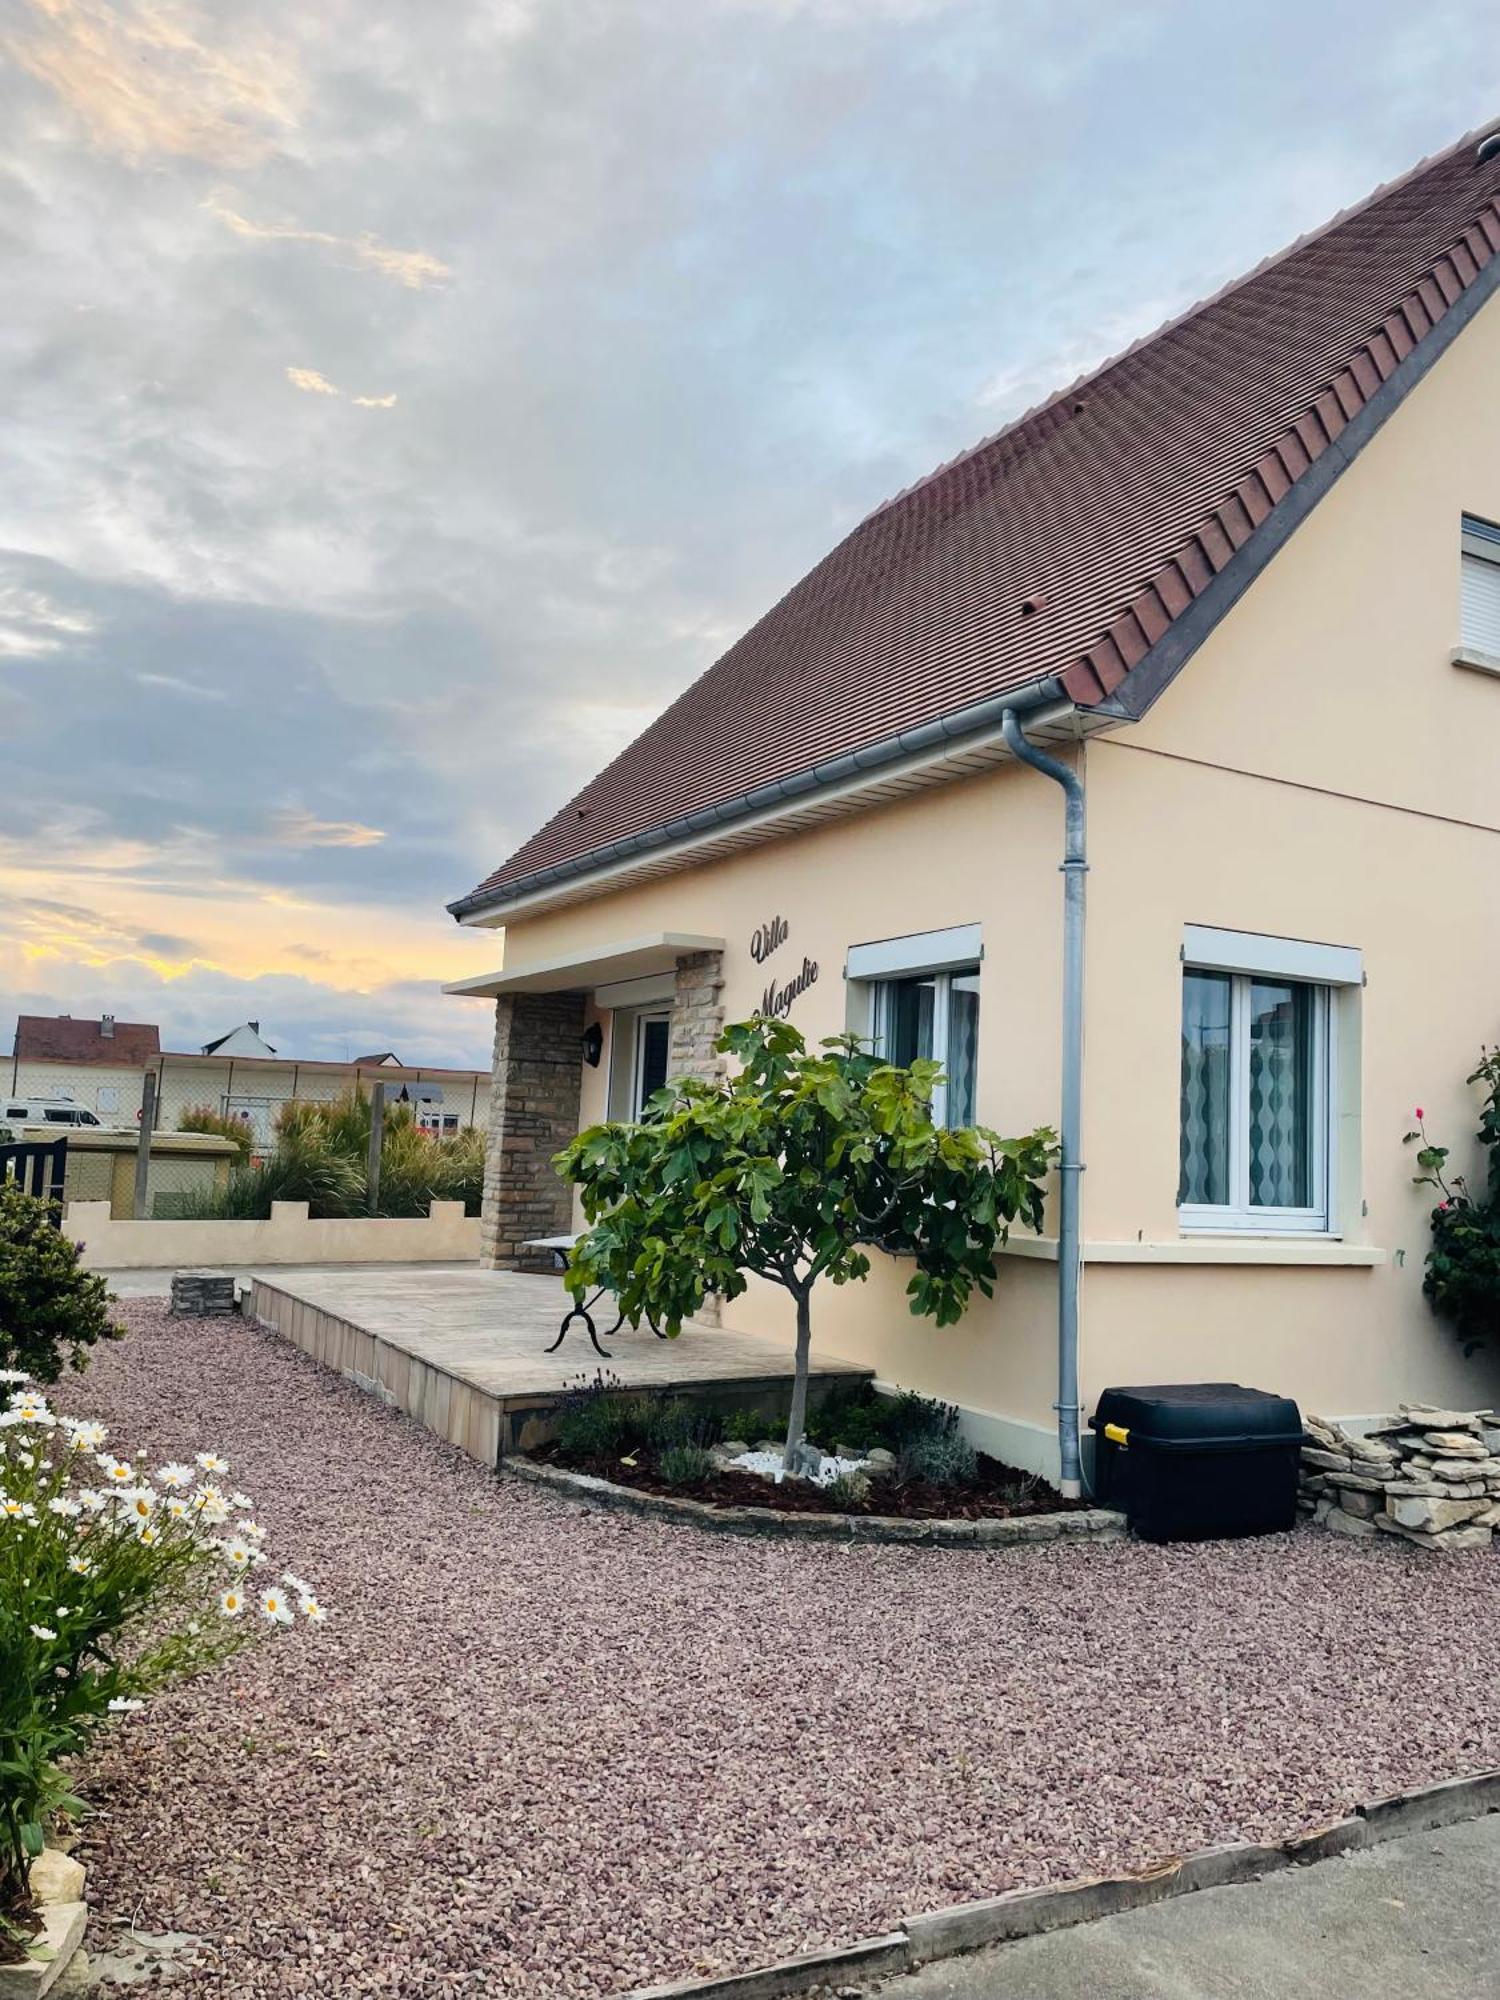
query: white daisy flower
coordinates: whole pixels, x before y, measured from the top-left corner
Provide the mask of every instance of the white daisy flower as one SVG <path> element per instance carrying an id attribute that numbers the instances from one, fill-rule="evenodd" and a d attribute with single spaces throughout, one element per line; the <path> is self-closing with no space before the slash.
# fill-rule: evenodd
<path id="1" fill-rule="evenodd" d="M 227 1473 L 230 1469 L 228 1461 L 212 1452 L 203 1452 L 196 1455 L 195 1463 L 205 1473 L 216 1475 Z"/>
<path id="2" fill-rule="evenodd" d="M 253 1551 L 245 1542 L 234 1540 L 221 1545 L 223 1554 L 232 1567 L 247 1568 L 251 1566 L 253 1559 Z"/>
<path id="3" fill-rule="evenodd" d="M 96 1456 L 95 1461 L 109 1483 L 116 1486 L 132 1483 L 136 1478 L 135 1468 L 130 1463 L 103 1454 Z"/>
<path id="4" fill-rule="evenodd" d="M 309 1622 L 320 1624 L 326 1621 L 327 1613 L 311 1594 L 305 1594 L 299 1598 L 298 1609 Z"/>
<path id="5" fill-rule="evenodd" d="M 239 1490 L 230 1495 L 230 1503 L 237 1511 L 252 1511 L 254 1504 L 253 1500 L 247 1495 Z"/>
<path id="6" fill-rule="evenodd" d="M 222 1495 L 214 1488 L 202 1488 L 195 1495 L 193 1501 L 194 1509 L 206 1525 L 220 1525 L 229 1518 L 229 1508 Z"/>
<path id="7" fill-rule="evenodd" d="M 36 1465 L 35 1455 L 26 1451 L 17 1451 L 16 1460 L 23 1469 L 32 1470 Z"/>
<path id="8" fill-rule="evenodd" d="M 156 1545 L 160 1538 L 159 1531 L 147 1521 L 143 1521 L 137 1531 L 135 1538 L 138 1542 L 148 1547 Z"/>
<path id="9" fill-rule="evenodd" d="M 64 1518 L 77 1518 L 83 1511 L 79 1501 L 65 1495 L 56 1495 L 48 1503 L 48 1511 L 56 1516 Z"/>
<path id="10" fill-rule="evenodd" d="M 29 1628 L 31 1635 L 39 1641 L 48 1642 L 55 1640 L 58 1635 L 54 1629 L 38 1624 L 32 1624 Z"/>
<path id="11" fill-rule="evenodd" d="M 140 1698 L 115 1697 L 110 1699 L 107 1705 L 109 1713 L 133 1713 L 142 1710 L 146 1704 Z"/>
<path id="12" fill-rule="evenodd" d="M 155 1493 L 148 1487 L 137 1486 L 120 1491 L 115 1497 L 121 1512 L 133 1518 L 141 1520 L 149 1519 L 157 1503 Z"/>
<path id="13" fill-rule="evenodd" d="M 11 1398 L 10 1407 L 16 1422 L 43 1427 L 54 1427 L 57 1420 L 42 1397 L 26 1392 L 19 1392 Z"/>
<path id="14" fill-rule="evenodd" d="M 110 1496 L 96 1489 L 80 1489 L 77 1498 L 81 1508 L 91 1514 L 98 1514 L 107 1506 Z"/>
<path id="15" fill-rule="evenodd" d="M 284 1624 L 291 1623 L 293 1615 L 284 1594 L 274 1587 L 262 1593 L 259 1602 L 261 1614 L 269 1622 Z"/>
<path id="16" fill-rule="evenodd" d="M 171 1495 L 164 1503 L 164 1510 L 169 1517 L 176 1519 L 180 1519 L 188 1517 L 191 1511 L 190 1502 L 180 1495 Z"/>
<path id="17" fill-rule="evenodd" d="M 227 1617 L 239 1617 L 245 1608 L 245 1600 L 241 1592 L 232 1587 L 219 1594 L 219 1607 L 222 1614 Z"/>
<path id="18" fill-rule="evenodd" d="M 107 1426 L 95 1420 L 74 1420 L 66 1424 L 74 1448 L 97 1452 L 107 1439 Z"/>
<path id="19" fill-rule="evenodd" d="M 68 1568 L 71 1573 L 80 1576 L 87 1576 L 92 1572 L 93 1564 L 86 1559 L 75 1554 L 68 1560 Z"/>
<path id="20" fill-rule="evenodd" d="M 6 1495 L 0 1495 L 0 1518 L 13 1519 L 36 1520 L 36 1511 L 34 1505 Z"/>
<path id="21" fill-rule="evenodd" d="M 238 1525 L 238 1530 L 240 1534 L 254 1542 L 258 1543 L 264 1540 L 266 1532 L 262 1526 L 251 1520 L 242 1520 Z"/>
<path id="22" fill-rule="evenodd" d="M 178 1489 L 190 1486 L 194 1480 L 194 1472 L 192 1467 L 176 1462 L 172 1462 L 160 1468 L 156 1476 L 160 1484 L 172 1489 Z"/>
<path id="23" fill-rule="evenodd" d="M 11 1369 L 2 1369 L 0 1373 L 0 1384 L 15 1385 L 24 1385 L 30 1382 L 30 1377 L 23 1371 Z"/>
<path id="24" fill-rule="evenodd" d="M 283 1572 L 281 1576 L 282 1583 L 302 1596 L 312 1596 L 312 1586 L 291 1572 Z"/>

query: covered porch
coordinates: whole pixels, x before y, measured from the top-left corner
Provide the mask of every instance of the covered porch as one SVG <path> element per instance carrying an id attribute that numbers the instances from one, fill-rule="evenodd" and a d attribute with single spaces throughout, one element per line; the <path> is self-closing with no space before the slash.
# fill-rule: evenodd
<path id="1" fill-rule="evenodd" d="M 541 1273 L 551 1268 L 550 1253 L 530 1247 L 538 1240 L 576 1229 L 572 1192 L 550 1166 L 553 1155 L 585 1126 L 604 1119 L 635 1119 L 653 1092 L 672 1076 L 712 1074 L 717 1061 L 713 1048 L 723 1027 L 722 986 L 723 937 L 663 931 L 594 946 L 557 958 L 518 963 L 444 988 L 452 995 L 495 999 L 496 1025 L 481 1234 L 481 1262 L 490 1269 Z"/>
<path id="2" fill-rule="evenodd" d="M 605 1368 L 625 1388 L 665 1394 L 699 1394 L 746 1410 L 786 1404 L 794 1365 L 790 1343 L 742 1331 L 689 1323 L 675 1341 L 659 1340 L 645 1324 L 636 1332 L 624 1326 L 606 1341 L 611 1358 L 601 1363 L 577 1321 L 556 1349 L 549 1351 L 569 1302 L 558 1277 L 476 1268 L 280 1268 L 252 1274 L 249 1310 L 255 1320 L 487 1466 L 548 1436 L 555 1407 L 566 1391 Z M 870 1379 L 872 1369 L 813 1351 L 809 1394 L 817 1399 L 836 1383 Z M 602 1300 L 601 1333 L 616 1317 Z"/>

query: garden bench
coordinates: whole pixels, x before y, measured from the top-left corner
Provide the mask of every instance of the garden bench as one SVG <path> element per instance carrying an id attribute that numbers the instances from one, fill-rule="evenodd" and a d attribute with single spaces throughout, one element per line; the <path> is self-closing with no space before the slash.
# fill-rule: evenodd
<path id="1" fill-rule="evenodd" d="M 602 1285 L 580 1304 L 573 1304 L 563 1317 L 556 1338 L 544 1351 L 550 1355 L 561 1345 L 574 1319 L 581 1319 L 587 1328 L 593 1348 L 604 1359 L 612 1358 L 609 1352 L 602 1347 L 591 1311 L 609 1288 Z M 575 1232 L 528 1240 L 521 1246 L 528 1250 L 547 1250 L 553 1255 L 555 1269 L 561 1272 L 566 1269 L 567 1255 L 580 1239 L 580 1233 Z M 616 1333 L 624 1322 L 625 1314 L 621 1311 L 613 1325 L 605 1331 L 607 1336 Z M 647 1315 L 648 1323 L 659 1340 L 668 1338 Z"/>

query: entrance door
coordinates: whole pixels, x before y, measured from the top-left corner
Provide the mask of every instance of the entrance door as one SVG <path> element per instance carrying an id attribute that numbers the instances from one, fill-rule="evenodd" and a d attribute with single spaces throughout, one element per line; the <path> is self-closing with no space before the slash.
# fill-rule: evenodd
<path id="1" fill-rule="evenodd" d="M 662 1088 L 667 1079 L 671 1010 L 643 1013 L 636 1017 L 631 1119 L 639 1119 L 654 1092 Z"/>
<path id="2" fill-rule="evenodd" d="M 640 1118 L 656 1091 L 666 1082 L 666 1051 L 672 1035 L 672 1014 L 667 1010 L 661 1014 L 637 1014 L 636 1019 L 636 1067 L 630 1100 L 630 1117 Z"/>

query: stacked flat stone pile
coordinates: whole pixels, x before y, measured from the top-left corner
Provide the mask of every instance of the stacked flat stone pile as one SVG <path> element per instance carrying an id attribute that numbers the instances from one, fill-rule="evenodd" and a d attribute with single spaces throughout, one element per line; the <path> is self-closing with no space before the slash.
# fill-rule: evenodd
<path id="1" fill-rule="evenodd" d="M 1305 1418 L 1306 1438 L 1301 1456 L 1299 1504 L 1304 1515 L 1335 1531 L 1358 1537 L 1388 1532 L 1426 1550 L 1458 1550 L 1488 1547 L 1500 1522 L 1500 1415 L 1492 1411 L 1465 1412 L 1422 1405 L 1402 1405 L 1398 1414 L 1358 1436 L 1316 1417 Z"/>
<path id="2" fill-rule="evenodd" d="M 238 1310 L 233 1273 L 200 1269 L 174 1271 L 171 1283 L 171 1312 L 177 1315 L 197 1317 L 234 1313 Z"/>

